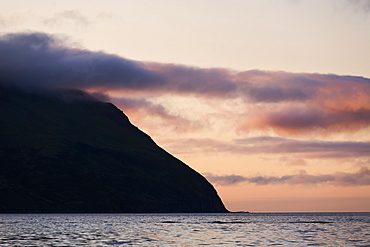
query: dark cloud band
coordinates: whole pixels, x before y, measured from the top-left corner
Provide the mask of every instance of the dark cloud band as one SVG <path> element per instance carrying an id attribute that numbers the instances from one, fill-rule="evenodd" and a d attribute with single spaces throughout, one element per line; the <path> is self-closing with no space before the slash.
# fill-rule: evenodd
<path id="1" fill-rule="evenodd" d="M 3 57 L 0 61 L 0 83 L 11 85 L 29 89 L 62 87 L 82 89 L 95 88 L 101 88 L 108 89 L 121 88 L 144 89 L 148 87 L 158 86 L 161 82 L 161 76 L 154 72 L 142 68 L 136 62 L 122 58 L 118 56 L 99 52 L 93 52 L 81 49 L 71 48 L 67 47 L 61 40 L 53 36 L 42 33 L 22 33 L 18 34 L 9 34 L 0 38 L 0 53 Z"/>
<path id="2" fill-rule="evenodd" d="M 334 132 L 353 131 L 370 127 L 370 79 L 361 77 L 300 73 L 277 72 L 253 70 L 239 72 L 221 68 L 201 68 L 171 64 L 165 64 L 133 61 L 119 56 L 102 52 L 96 52 L 71 46 L 64 40 L 55 36 L 43 33 L 17 33 L 0 36 L 0 84 L 20 87 L 30 90 L 38 89 L 63 88 L 82 89 L 91 92 L 97 92 L 109 95 L 110 91 L 116 90 L 139 93 L 155 97 L 165 94 L 178 95 L 195 95 L 199 97 L 223 101 L 230 99 L 240 99 L 245 108 L 245 112 L 241 114 L 235 129 L 241 133 L 256 130 L 265 130 L 284 135 L 299 135 L 314 132 L 326 134 Z M 157 105 L 157 109 L 165 107 Z M 135 104 L 139 107 L 144 104 Z"/>

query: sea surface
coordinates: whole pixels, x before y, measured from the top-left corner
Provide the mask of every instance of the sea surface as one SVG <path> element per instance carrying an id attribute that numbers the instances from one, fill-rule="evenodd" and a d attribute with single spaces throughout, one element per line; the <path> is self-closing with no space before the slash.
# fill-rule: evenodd
<path id="1" fill-rule="evenodd" d="M 228 214 L 4 214 L 0 215 L 0 246 L 197 246 L 201 245 L 220 246 L 370 246 L 370 213 L 230 213 Z"/>

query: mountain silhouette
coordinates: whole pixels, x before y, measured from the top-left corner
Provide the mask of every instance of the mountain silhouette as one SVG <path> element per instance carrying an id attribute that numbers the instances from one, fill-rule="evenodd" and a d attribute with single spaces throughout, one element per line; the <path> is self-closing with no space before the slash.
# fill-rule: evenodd
<path id="1" fill-rule="evenodd" d="M 132 213 L 223 212 L 227 211 L 212 185 L 202 176 L 185 164 L 162 149 L 146 134 L 131 124 L 126 115 L 111 103 L 102 102 L 79 90 L 28 91 L 0 86 L 0 213 Z"/>

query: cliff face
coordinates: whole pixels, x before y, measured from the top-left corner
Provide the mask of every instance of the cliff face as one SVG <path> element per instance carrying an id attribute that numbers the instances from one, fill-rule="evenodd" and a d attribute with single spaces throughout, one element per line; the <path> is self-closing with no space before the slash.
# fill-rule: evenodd
<path id="1" fill-rule="evenodd" d="M 212 185 L 202 176 L 155 144 L 150 137 L 131 124 L 126 116 L 112 104 L 98 101 L 83 92 L 74 90 L 44 93 L 26 93 L 19 90 L 0 87 L 0 212 L 33 213 L 97 213 L 101 212 L 132 213 L 159 212 L 227 212 L 223 204 Z"/>

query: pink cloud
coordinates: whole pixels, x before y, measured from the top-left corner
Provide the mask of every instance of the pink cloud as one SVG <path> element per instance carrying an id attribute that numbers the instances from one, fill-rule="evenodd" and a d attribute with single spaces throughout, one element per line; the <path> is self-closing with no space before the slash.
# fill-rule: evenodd
<path id="1" fill-rule="evenodd" d="M 354 173 L 338 172 L 331 174 L 319 174 L 315 175 L 309 174 L 305 171 L 301 171 L 297 174 L 280 176 L 260 176 L 248 177 L 236 175 L 224 175 L 220 176 L 212 174 L 205 174 L 206 178 L 212 183 L 225 186 L 238 184 L 243 183 L 249 183 L 259 185 L 279 184 L 300 185 L 309 185 L 328 184 L 338 186 L 366 186 L 370 185 L 370 171 L 368 167 L 363 167 Z"/>
<path id="2" fill-rule="evenodd" d="M 249 112 L 245 114 L 244 118 L 239 125 L 237 129 L 242 132 L 247 132 L 258 129 L 259 130 L 272 130 L 277 133 L 283 135 L 299 135 L 314 132 L 318 134 L 328 134 L 340 132 L 352 132 L 369 127 L 370 125 L 370 109 L 361 108 L 353 110 L 340 110 L 328 109 L 323 106 L 319 107 L 305 104 L 279 104 L 281 105 L 262 106 L 252 107 Z M 337 103 L 340 104 L 339 100 Z"/>
<path id="3" fill-rule="evenodd" d="M 345 132 L 353 132 L 370 127 L 370 79 L 361 77 L 325 74 L 291 73 L 279 71 L 268 71 L 252 70 L 240 72 L 221 68 L 200 68 L 180 65 L 133 61 L 119 56 L 102 52 L 95 52 L 80 48 L 71 47 L 64 41 L 52 35 L 41 33 L 19 33 L 0 36 L 0 52 L 3 58 L 0 62 L 0 80 L 3 84 L 30 89 L 51 88 L 72 88 L 105 93 L 118 91 L 126 95 L 130 93 L 130 97 L 148 95 L 153 98 L 163 95 L 191 95 L 216 102 L 222 102 L 233 99 L 239 99 L 245 110 L 235 124 L 235 129 L 241 133 L 257 130 L 272 131 L 280 135 L 304 135 L 313 133 L 323 135 Z M 129 108 L 132 112 L 134 107 L 139 107 L 148 114 L 159 116 L 169 122 L 182 122 L 182 126 L 191 126 L 190 122 L 180 116 L 171 116 L 167 110 L 167 106 L 155 106 L 141 100 Z M 63 12 L 61 18 L 83 19 L 79 12 Z M 228 111 L 233 112 L 231 107 Z"/>
<path id="4" fill-rule="evenodd" d="M 111 100 L 128 115 L 133 118 L 137 121 L 143 121 L 144 118 L 150 118 L 157 117 L 161 119 L 165 124 L 172 126 L 174 131 L 179 133 L 186 132 L 197 129 L 199 126 L 195 123 L 184 118 L 183 117 L 171 114 L 161 105 L 153 103 L 145 99 L 141 98 L 116 98 L 111 98 Z M 152 129 L 156 127 L 150 123 Z"/>
<path id="5" fill-rule="evenodd" d="M 280 162 L 284 162 L 286 165 L 291 166 L 305 166 L 307 165 L 306 161 L 300 158 L 291 158 L 284 156 L 279 159 Z"/>
<path id="6" fill-rule="evenodd" d="M 263 136 L 257 137 L 236 140 L 233 142 L 225 142 L 212 139 L 188 139 L 164 140 L 163 143 L 174 153 L 194 153 L 198 152 L 205 153 L 211 153 L 215 152 L 220 153 L 230 153 L 251 155 L 252 154 L 283 154 L 298 155 L 300 158 L 295 157 L 296 164 L 305 165 L 303 158 L 328 158 L 332 159 L 345 158 L 351 158 L 370 157 L 370 142 L 362 142 L 318 141 L 303 141 L 291 139 Z"/>

